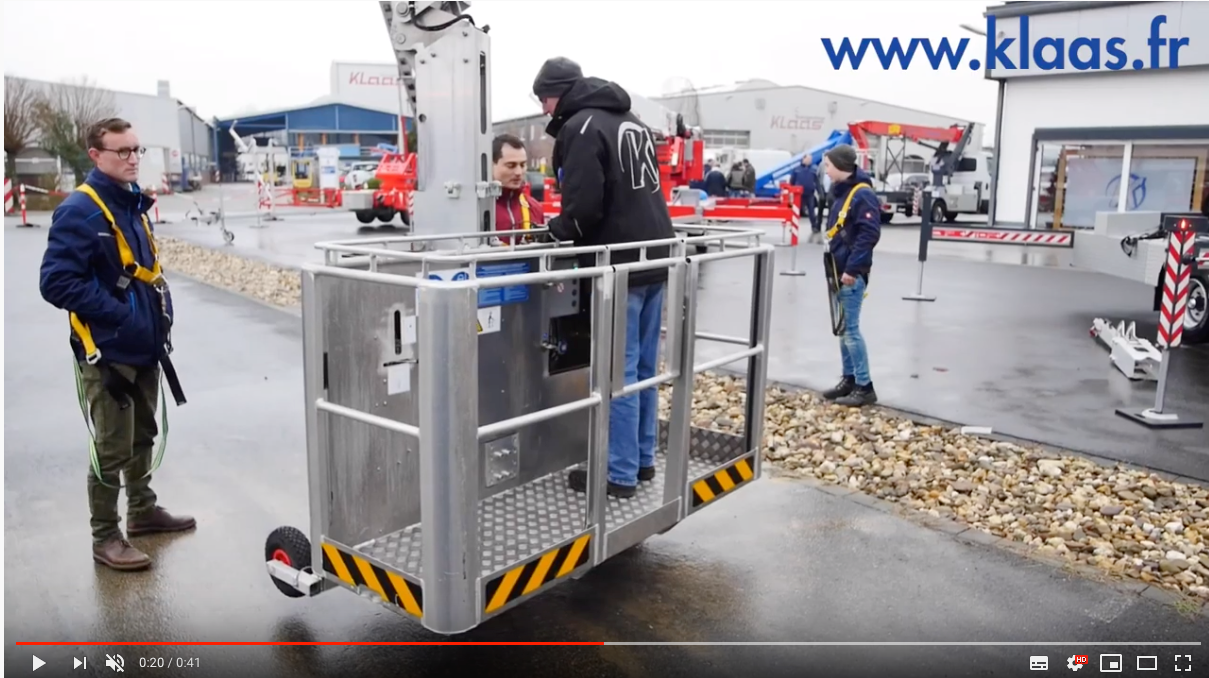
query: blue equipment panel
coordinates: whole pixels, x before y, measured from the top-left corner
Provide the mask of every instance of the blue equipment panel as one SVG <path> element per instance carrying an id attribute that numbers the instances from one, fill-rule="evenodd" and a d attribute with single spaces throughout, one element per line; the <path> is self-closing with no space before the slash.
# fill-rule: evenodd
<path id="1" fill-rule="evenodd" d="M 527 302 L 530 297 L 528 285 L 513 286 L 480 290 L 478 304 L 480 308 Z M 482 264 L 477 267 L 476 276 L 480 278 L 525 274 L 531 271 L 530 263 L 525 262 L 490 264 Z"/>

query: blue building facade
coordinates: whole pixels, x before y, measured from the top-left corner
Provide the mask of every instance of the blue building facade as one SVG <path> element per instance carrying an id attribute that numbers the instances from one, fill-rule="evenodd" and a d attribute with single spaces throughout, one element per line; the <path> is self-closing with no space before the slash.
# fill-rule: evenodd
<path id="1" fill-rule="evenodd" d="M 268 139 L 272 139 L 275 146 L 288 148 L 292 156 L 313 155 L 317 146 L 341 146 L 341 160 L 373 159 L 370 150 L 381 143 L 394 144 L 398 142 L 400 117 L 392 113 L 338 102 L 332 102 L 285 110 L 266 112 L 214 121 L 214 147 L 217 151 L 219 167 L 224 181 L 236 179 L 238 150 L 231 132 L 232 126 L 240 137 L 255 136 L 259 145 L 268 145 Z M 406 117 L 404 131 L 414 130 L 414 120 Z"/>

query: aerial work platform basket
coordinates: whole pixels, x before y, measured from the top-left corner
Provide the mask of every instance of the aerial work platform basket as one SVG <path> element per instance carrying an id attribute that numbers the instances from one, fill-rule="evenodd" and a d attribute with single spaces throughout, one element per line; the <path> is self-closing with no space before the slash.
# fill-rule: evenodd
<path id="1" fill-rule="evenodd" d="M 746 397 L 743 435 L 692 426 L 694 375 L 745 360 L 748 394 L 762 394 L 765 389 L 774 246 L 760 243 L 760 230 L 693 225 L 677 228 L 705 234 L 608 247 L 576 247 L 551 243 L 514 244 L 521 232 L 490 232 L 321 243 L 325 264 L 306 266 L 302 275 L 310 531 L 284 527 L 272 532 L 266 545 L 267 568 L 280 591 L 297 598 L 340 586 L 371 598 L 441 634 L 459 634 L 661 532 L 760 477 L 764 398 Z M 660 386 L 670 389 L 670 408 L 660 408 L 656 473 L 631 499 L 606 494 L 611 402 L 620 398 L 657 400 Z M 652 377 L 627 385 L 624 375 L 630 273 L 666 269 L 664 364 Z M 727 268 L 750 260 L 753 277 L 748 335 L 735 337 L 696 331 L 700 267 L 724 260 Z M 713 360 L 695 361 L 698 340 L 738 344 L 739 350 Z M 588 470 L 586 494 L 568 488 L 569 470 Z M 636 263 L 610 263 L 610 254 L 625 249 L 642 249 Z M 651 257 L 650 246 L 669 246 L 668 256 Z M 710 253 L 689 256 L 700 245 L 710 245 Z M 510 235 L 511 245 L 489 244 Z"/>

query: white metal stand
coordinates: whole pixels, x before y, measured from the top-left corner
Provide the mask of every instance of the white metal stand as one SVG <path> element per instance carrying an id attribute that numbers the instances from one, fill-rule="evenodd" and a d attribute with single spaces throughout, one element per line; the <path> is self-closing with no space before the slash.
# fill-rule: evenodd
<path id="1" fill-rule="evenodd" d="M 1109 349 L 1111 363 L 1130 380 L 1157 380 L 1162 357 L 1161 353 L 1150 341 L 1136 336 L 1136 324 L 1131 321 L 1128 325 L 1123 321 L 1114 327 L 1104 318 L 1095 318 L 1090 333 Z"/>

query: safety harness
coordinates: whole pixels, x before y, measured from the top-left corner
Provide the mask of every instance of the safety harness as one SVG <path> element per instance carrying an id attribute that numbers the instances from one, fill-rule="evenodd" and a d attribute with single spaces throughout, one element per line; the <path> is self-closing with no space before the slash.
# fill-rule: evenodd
<path id="1" fill-rule="evenodd" d="M 134 282 L 148 285 L 159 295 L 165 341 L 165 353 L 160 359 L 162 374 L 168 385 L 178 406 L 186 403 L 179 379 L 169 356 L 172 351 L 170 336 L 170 320 L 167 314 L 167 283 L 163 277 L 156 244 L 146 213 L 140 216 L 153 258 L 152 268 L 148 269 L 138 263 L 124 235 L 108 207 L 91 186 L 82 183 L 76 190 L 89 196 L 108 220 L 117 244 L 123 272 L 117 283 L 117 288 L 125 290 Z M 119 404 L 120 409 L 125 410 L 140 395 L 135 383 L 127 379 L 107 362 L 94 342 L 89 325 L 81 320 L 75 312 L 69 312 L 69 318 L 74 337 L 81 343 L 87 363 L 96 367 L 101 374 L 105 388 Z M 95 437 L 79 364 L 73 360 L 80 406 L 89 432 L 90 459 L 93 471 L 99 481 L 104 485 L 96 449 Z M 166 447 L 168 428 L 166 399 L 162 388 L 160 398 L 160 440 L 148 476 L 159 467 Z"/>
<path id="2" fill-rule="evenodd" d="M 518 198 L 521 214 L 521 230 L 531 230 L 531 209 L 526 194 L 522 191 L 518 191 Z M 514 214 L 509 205 L 507 209 L 510 219 L 515 231 L 516 221 Z M 520 237 L 520 242 L 531 242 L 533 236 L 525 235 Z"/>
<path id="3" fill-rule="evenodd" d="M 824 253 L 825 276 L 829 287 L 831 306 L 832 331 L 835 336 L 841 335 L 844 331 L 845 323 L 843 311 L 837 296 L 842 286 L 841 277 L 830 249 L 826 249 Z M 828 229 L 826 234 L 829 241 L 835 238 L 845 226 L 847 217 L 854 195 L 862 188 L 872 188 L 868 183 L 858 183 L 848 193 L 839 212 L 835 224 Z M 869 294 L 867 286 L 862 298 L 867 298 Z"/>
<path id="4" fill-rule="evenodd" d="M 829 240 L 833 238 L 844 228 L 846 219 L 851 203 L 856 192 L 863 188 L 872 188 L 868 183 L 861 183 L 855 185 L 848 193 L 836 220 L 835 224 L 827 231 L 827 236 Z"/>

